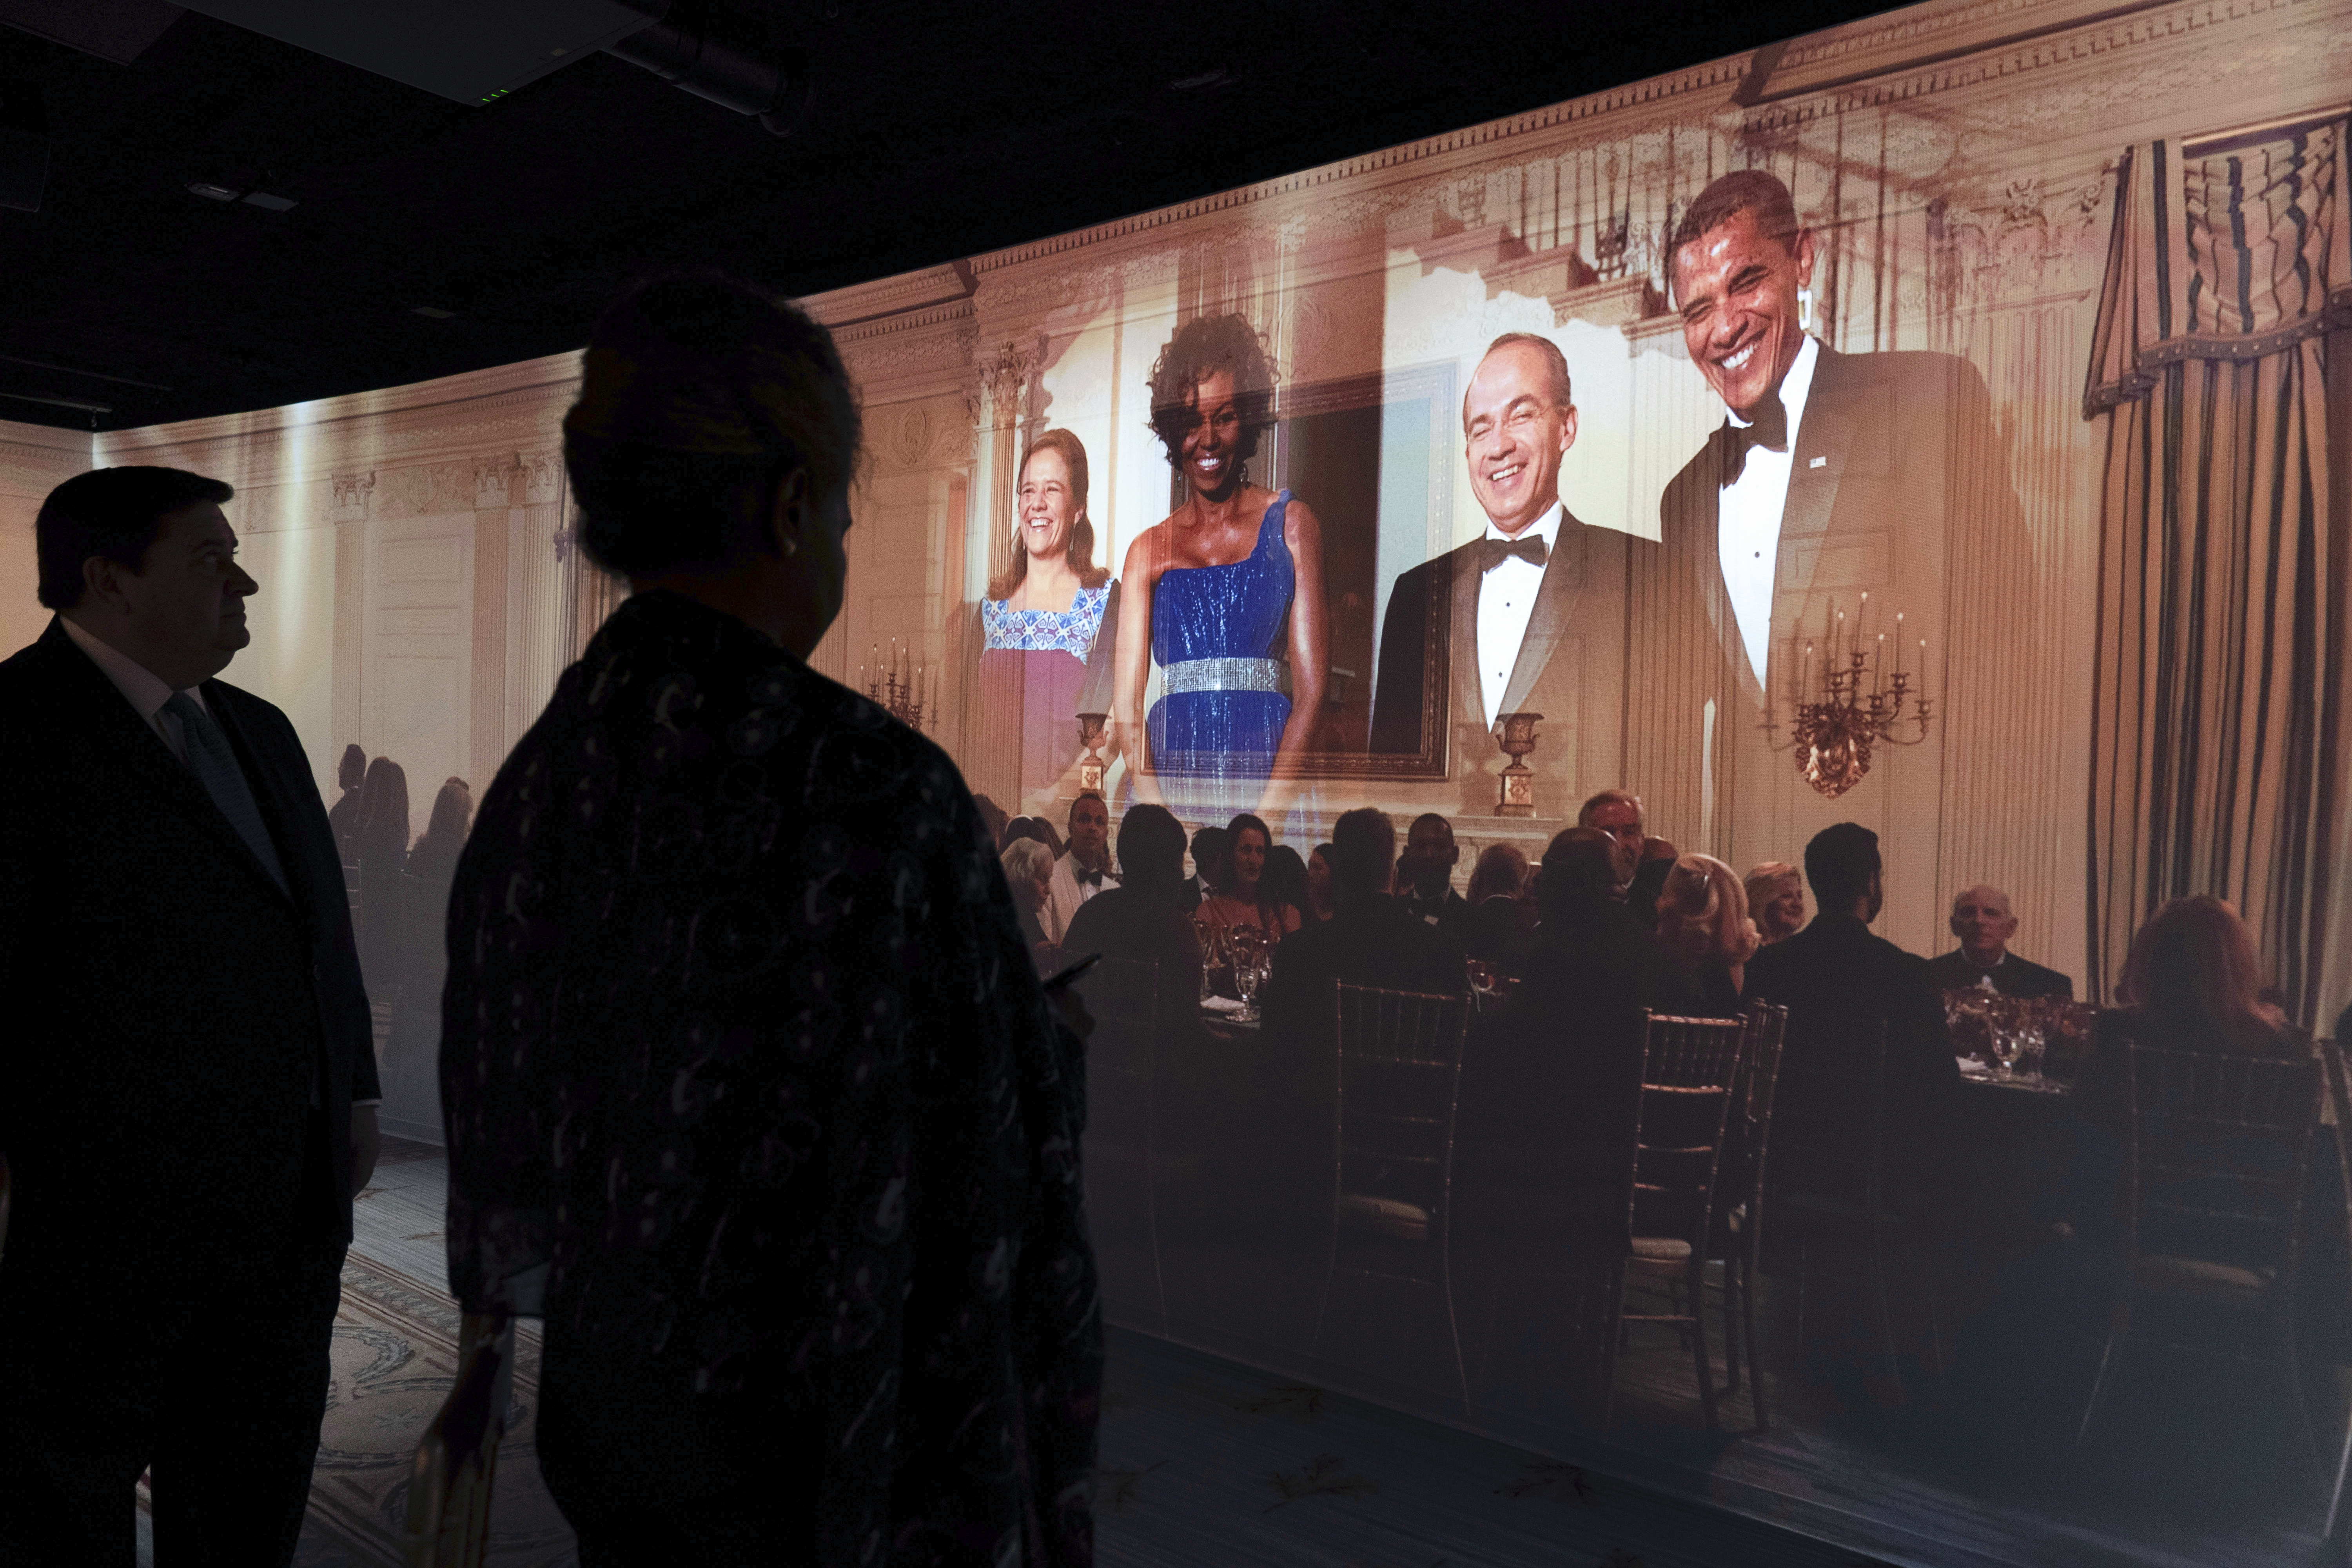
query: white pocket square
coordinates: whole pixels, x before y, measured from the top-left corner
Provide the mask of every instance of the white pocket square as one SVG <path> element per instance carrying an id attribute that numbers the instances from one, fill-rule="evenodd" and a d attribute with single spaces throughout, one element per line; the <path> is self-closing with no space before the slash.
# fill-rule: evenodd
<path id="1" fill-rule="evenodd" d="M 1815 468 L 1825 467 L 1827 463 L 1826 456 L 1816 456 L 1810 459 L 1809 468 Z"/>

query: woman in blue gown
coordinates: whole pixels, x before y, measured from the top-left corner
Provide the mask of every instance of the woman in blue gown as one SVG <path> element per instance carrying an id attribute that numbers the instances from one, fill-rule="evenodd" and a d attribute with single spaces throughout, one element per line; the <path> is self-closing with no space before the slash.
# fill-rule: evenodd
<path id="1" fill-rule="evenodd" d="M 1210 783 L 1206 790 L 1274 820 L 1285 814 L 1321 709 L 1328 677 L 1328 635 L 1319 524 L 1306 502 L 1249 482 L 1245 466 L 1271 421 L 1273 374 L 1257 334 L 1239 315 L 1198 318 L 1180 329 L 1152 369 L 1152 425 L 1189 491 L 1184 504 L 1129 545 L 1121 579 L 1128 604 L 1118 638 L 1113 715 L 1132 770 L 1139 751 L 1150 762 L 1137 775 L 1138 798 L 1157 799 L 1156 774 Z M 1161 696 L 1145 713 L 1143 701 L 1152 662 L 1161 670 Z"/>

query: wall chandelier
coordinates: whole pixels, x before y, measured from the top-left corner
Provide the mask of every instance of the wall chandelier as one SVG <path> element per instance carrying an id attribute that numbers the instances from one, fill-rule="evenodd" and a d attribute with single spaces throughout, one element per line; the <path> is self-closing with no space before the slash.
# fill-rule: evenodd
<path id="1" fill-rule="evenodd" d="M 1910 689 L 1916 673 L 1903 668 L 1904 616 L 1897 614 L 1891 670 L 1886 633 L 1878 633 L 1874 645 L 1865 647 L 1859 627 L 1848 634 L 1843 611 L 1838 611 L 1832 624 L 1826 647 L 1817 659 L 1814 645 L 1806 643 L 1791 697 L 1791 752 L 1798 773 L 1814 791 L 1832 800 L 1843 795 L 1868 774 L 1876 745 L 1916 745 L 1926 739 L 1931 720 L 1930 700 Z M 1777 700 L 1765 724 L 1769 743 L 1776 739 L 1779 716 Z M 1924 679 L 1927 643 L 1919 638 L 1917 677 Z M 1863 594 L 1861 610 L 1866 613 L 1868 595 Z M 1907 724 L 1916 728 L 1907 736 L 1901 732 Z"/>

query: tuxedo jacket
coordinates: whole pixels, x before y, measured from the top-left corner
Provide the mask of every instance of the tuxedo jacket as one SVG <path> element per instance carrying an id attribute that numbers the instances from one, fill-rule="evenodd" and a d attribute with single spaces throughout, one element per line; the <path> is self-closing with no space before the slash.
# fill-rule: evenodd
<path id="1" fill-rule="evenodd" d="M 1990 974 L 1995 991 L 2005 995 L 2030 999 L 2056 998 L 2073 1000 L 2074 989 L 2072 979 L 2061 972 L 2026 961 L 2012 952 L 2005 954 L 2002 962 L 1989 972 L 1973 964 L 1963 950 L 1956 949 L 1929 962 L 1930 981 L 1939 991 L 1976 987 L 1980 975 Z"/>
<path id="2" fill-rule="evenodd" d="M 1616 784 L 1628 554 L 1647 555 L 1655 546 L 1611 529 L 1583 525 L 1565 510 L 1498 713 L 1535 711 L 1544 714 L 1532 756 L 1536 818 L 1568 821 L 1592 790 Z M 1492 816 L 1498 800 L 1498 776 L 1508 763 L 1486 721 L 1477 658 L 1478 601 L 1483 577 L 1483 535 L 1400 575 L 1385 609 L 1369 748 L 1374 755 L 1413 754 L 1433 741 L 1462 792 L 1459 815 Z M 1441 704 L 1427 700 L 1433 681 L 1444 696 Z"/>
<path id="3" fill-rule="evenodd" d="M 0 1045 L 0 1143 L 12 1165 L 16 1195 L 0 1294 L 55 1289 L 61 1279 L 121 1285 L 170 1279 L 173 1265 L 226 1268 L 295 1239 L 349 1242 L 348 1149 L 351 1100 L 379 1095 L 370 1012 L 357 963 L 339 855 L 309 762 L 289 719 L 274 705 L 216 679 L 202 683 L 202 700 L 237 756 L 288 880 L 281 889 L 197 781 L 54 619 L 39 640 L 0 664 L 0 993 L 10 997 L 9 1028 Z M 309 1155 L 314 1080 L 324 1121 L 325 1172 Z"/>

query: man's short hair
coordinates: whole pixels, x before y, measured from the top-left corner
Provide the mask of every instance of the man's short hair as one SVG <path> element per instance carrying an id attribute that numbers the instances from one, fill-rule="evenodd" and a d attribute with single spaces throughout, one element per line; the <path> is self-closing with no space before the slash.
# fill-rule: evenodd
<path id="1" fill-rule="evenodd" d="M 1572 385 L 1569 367 L 1563 351 L 1550 339 L 1539 334 L 1523 331 L 1508 331 L 1495 338 L 1482 356 L 1481 363 L 1503 348 L 1515 345 L 1527 345 L 1538 349 L 1546 359 L 1553 405 L 1561 408 L 1572 407 Z"/>
<path id="2" fill-rule="evenodd" d="M 1391 817 L 1375 808 L 1362 807 L 1345 812 L 1333 825 L 1328 858 L 1335 889 L 1357 898 L 1379 893 L 1388 880 L 1396 852 L 1396 833 Z"/>
<path id="3" fill-rule="evenodd" d="M 1077 807 L 1083 802 L 1091 801 L 1103 805 L 1108 820 L 1108 806 L 1103 795 L 1096 791 L 1081 791 L 1072 801 L 1066 817 L 1066 826 L 1074 821 Z"/>
<path id="4" fill-rule="evenodd" d="M 1609 805 L 1621 804 L 1631 805 L 1639 818 L 1643 811 L 1641 797 L 1621 787 L 1602 790 L 1588 799 L 1580 809 L 1577 825 L 1582 828 L 1593 826 L 1592 819 L 1599 810 Z"/>
<path id="5" fill-rule="evenodd" d="M 1439 813 L 1428 812 L 1416 816 L 1408 828 L 1407 837 L 1428 825 L 1434 825 L 1445 828 L 1450 842 L 1454 836 L 1453 826 L 1449 818 Z"/>
<path id="6" fill-rule="evenodd" d="M 38 604 L 54 611 L 75 607 L 84 595 L 83 563 L 95 555 L 139 574 L 148 552 L 163 531 L 163 518 L 196 504 L 226 504 L 235 493 L 228 483 L 191 472 L 164 467 L 126 466 L 90 470 L 57 486 L 43 502 L 36 521 Z"/>
<path id="7" fill-rule="evenodd" d="M 1118 847 L 1122 885 L 1143 890 L 1172 887 L 1181 881 L 1186 837 L 1181 823 L 1164 807 L 1147 804 L 1133 805 L 1120 821 Z"/>
<path id="8" fill-rule="evenodd" d="M 1676 224 L 1667 250 L 1670 284 L 1674 258 L 1686 246 L 1696 242 L 1743 211 L 1753 215 L 1759 232 L 1790 247 L 1801 228 L 1790 193 L 1784 183 L 1766 170 L 1749 169 L 1730 172 L 1710 182 L 1692 202 Z"/>
<path id="9" fill-rule="evenodd" d="M 1537 895 L 1540 910 L 1546 921 L 1564 921 L 1580 906 L 1607 900 L 1615 880 L 1615 841 L 1602 830 L 1581 826 L 1561 831 L 1549 842 L 1541 859 Z"/>
<path id="10" fill-rule="evenodd" d="M 1212 825 L 1203 826 L 1192 835 L 1191 849 L 1197 874 L 1209 878 L 1215 868 L 1230 859 L 1231 837 L 1225 827 Z"/>
<path id="11" fill-rule="evenodd" d="M 1876 833 L 1857 824 L 1840 823 L 1821 830 L 1806 845 L 1804 856 L 1806 877 L 1822 912 L 1843 914 L 1869 888 L 1872 879 L 1883 869 Z"/>

